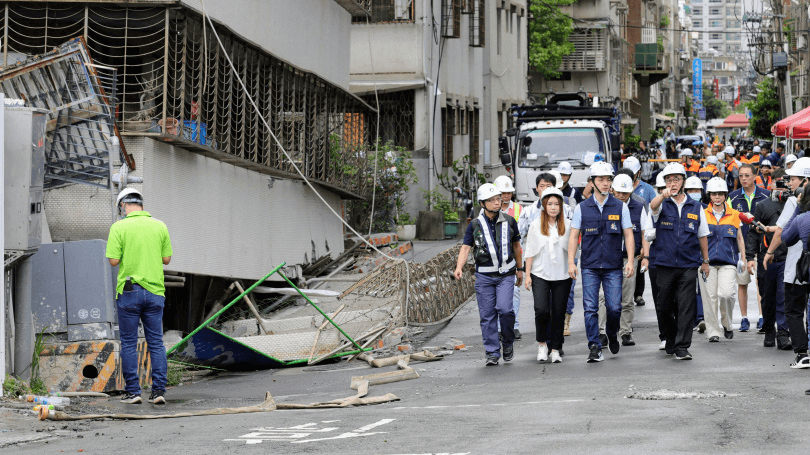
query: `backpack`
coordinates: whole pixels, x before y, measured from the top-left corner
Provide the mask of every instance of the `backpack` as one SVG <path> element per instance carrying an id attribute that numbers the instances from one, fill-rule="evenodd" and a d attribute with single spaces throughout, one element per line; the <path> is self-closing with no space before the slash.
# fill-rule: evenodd
<path id="1" fill-rule="evenodd" d="M 803 282 L 808 282 L 808 278 L 810 275 L 810 253 L 807 249 L 803 249 L 800 257 L 797 261 L 796 266 L 796 270 L 794 278 L 794 284 L 796 284 L 797 280 Z"/>

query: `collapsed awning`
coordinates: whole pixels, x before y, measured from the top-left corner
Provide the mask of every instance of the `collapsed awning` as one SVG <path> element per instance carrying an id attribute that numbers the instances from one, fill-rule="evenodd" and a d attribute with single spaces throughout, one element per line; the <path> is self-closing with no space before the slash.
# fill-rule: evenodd
<path id="1" fill-rule="evenodd" d="M 789 129 L 794 125 L 802 123 L 805 121 L 810 120 L 810 107 L 809 107 L 781 120 L 772 126 L 771 131 L 774 136 L 779 137 L 788 137 Z"/>

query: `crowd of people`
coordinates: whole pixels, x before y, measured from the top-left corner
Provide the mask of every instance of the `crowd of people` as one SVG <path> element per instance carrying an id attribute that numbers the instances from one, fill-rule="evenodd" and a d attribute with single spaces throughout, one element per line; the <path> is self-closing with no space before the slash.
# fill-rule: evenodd
<path id="1" fill-rule="evenodd" d="M 634 307 L 644 305 L 644 274 L 648 272 L 658 325 L 659 349 L 678 360 L 690 360 L 693 333 L 702 334 L 709 344 L 732 339 L 736 330 L 746 332 L 752 328 L 748 318 L 748 288 L 755 276 L 757 300 L 760 310 L 756 330 L 764 335 L 763 345 L 796 353 L 790 368 L 810 368 L 808 349 L 810 270 L 810 158 L 786 153 L 780 144 L 773 153 L 754 142 L 747 151 L 717 143 L 677 148 L 678 159 L 667 161 L 664 153 L 624 157 L 621 167 L 602 161 L 590 165 L 588 183 L 582 193 L 568 184 L 573 169 L 569 162 L 560 162 L 555 170 L 539 174 L 536 179 L 537 202 L 524 207 L 513 200 L 515 190 L 508 175 L 479 186 L 477 196 L 482 211 L 467 227 L 454 274 L 460 279 L 470 252 L 475 262 L 475 285 L 487 366 L 514 359 L 514 340 L 522 338 L 516 319 L 520 306 L 520 286 L 532 292 L 538 362 L 561 363 L 575 303 L 574 286 L 580 279 L 589 364 L 603 361 L 605 348 L 615 356 L 622 346 L 634 346 L 633 329 Z M 735 303 L 739 305 L 741 320 L 735 328 L 733 321 Z"/>

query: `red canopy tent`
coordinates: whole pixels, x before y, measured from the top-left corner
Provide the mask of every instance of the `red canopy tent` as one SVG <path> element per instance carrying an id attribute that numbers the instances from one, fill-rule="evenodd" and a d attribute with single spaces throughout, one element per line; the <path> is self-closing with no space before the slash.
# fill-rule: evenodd
<path id="1" fill-rule="evenodd" d="M 810 106 L 786 118 L 781 120 L 771 127 L 771 131 L 774 136 L 779 137 L 787 137 L 790 127 L 804 122 L 810 120 Z"/>
<path id="2" fill-rule="evenodd" d="M 802 121 L 797 122 L 791 125 L 788 129 L 787 133 L 787 137 L 791 139 L 810 139 L 810 115 Z"/>

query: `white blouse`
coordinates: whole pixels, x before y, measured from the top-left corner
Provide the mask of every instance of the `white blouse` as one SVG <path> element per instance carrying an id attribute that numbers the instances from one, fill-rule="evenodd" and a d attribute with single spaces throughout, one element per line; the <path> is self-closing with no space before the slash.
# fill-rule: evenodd
<path id="1" fill-rule="evenodd" d="M 549 226 L 549 236 L 544 236 L 541 232 L 541 218 L 539 217 L 530 224 L 526 243 L 525 258 L 532 257 L 533 262 L 530 274 L 548 281 L 556 281 L 568 279 L 568 246 L 571 228 L 569 219 L 564 219 L 565 231 L 563 235 L 559 235 L 555 224 Z"/>

